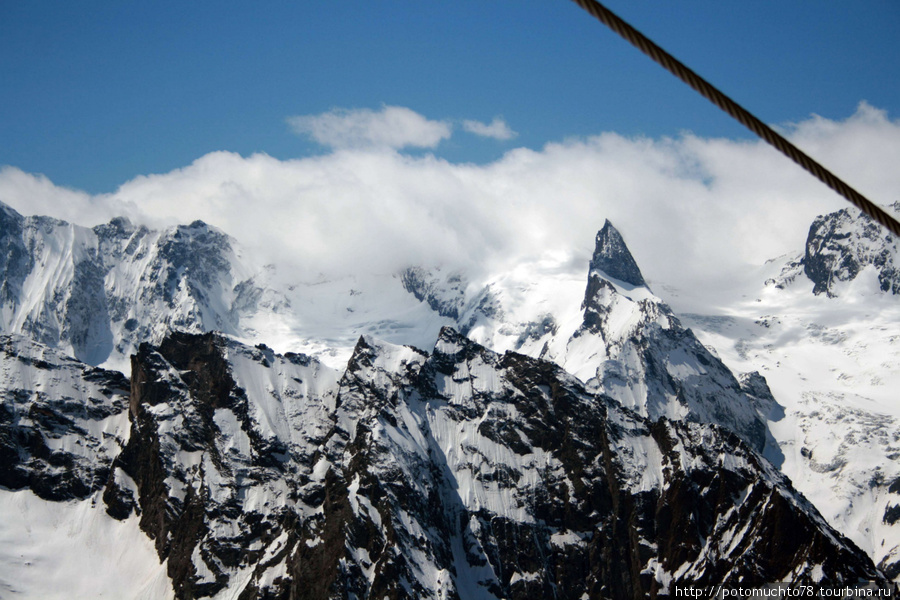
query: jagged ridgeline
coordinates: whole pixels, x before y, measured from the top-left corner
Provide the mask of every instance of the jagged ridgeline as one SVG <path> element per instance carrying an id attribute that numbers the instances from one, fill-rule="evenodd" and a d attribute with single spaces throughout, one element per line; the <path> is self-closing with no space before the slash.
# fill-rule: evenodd
<path id="1" fill-rule="evenodd" d="M 101 489 L 106 512 L 119 520 L 138 513 L 142 530 L 153 539 L 178 597 L 309 598 L 640 598 L 670 593 L 676 584 L 789 581 L 834 585 L 881 578 L 869 558 L 826 524 L 784 477 L 735 435 L 715 425 L 644 419 L 608 397 L 594 394 L 555 364 L 515 353 L 497 354 L 446 328 L 431 353 L 362 338 L 342 374 L 309 357 L 243 345 L 216 334 L 172 334 L 158 346 L 143 345 L 133 358 L 130 398 L 126 409 L 119 376 L 82 366 L 31 344 L 33 359 L 4 341 L 3 370 L 24 380 L 45 375 L 86 391 L 62 406 L 29 393 L 6 392 L 2 436 L 4 486 L 12 490 L 26 486 L 47 499 L 79 498 Z M 54 466 L 86 464 L 77 474 L 91 484 L 48 485 Z M 119 424 L 112 444 L 93 443 L 88 433 L 110 419 Z M 50 451 L 28 441 L 41 436 L 54 439 L 82 437 L 85 443 L 57 445 Z"/>

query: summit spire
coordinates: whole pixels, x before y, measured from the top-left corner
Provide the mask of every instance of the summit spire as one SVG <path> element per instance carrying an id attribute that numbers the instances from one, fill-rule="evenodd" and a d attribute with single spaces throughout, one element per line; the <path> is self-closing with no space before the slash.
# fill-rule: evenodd
<path id="1" fill-rule="evenodd" d="M 590 271 L 599 270 L 611 277 L 634 286 L 646 286 L 645 282 L 638 266 L 619 232 L 607 219 L 603 227 L 596 236 L 594 253 L 590 265 Z"/>

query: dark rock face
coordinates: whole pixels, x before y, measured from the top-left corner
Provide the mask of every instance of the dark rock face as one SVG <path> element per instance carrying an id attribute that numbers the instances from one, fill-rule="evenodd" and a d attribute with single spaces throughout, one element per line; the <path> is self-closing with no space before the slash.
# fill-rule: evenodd
<path id="1" fill-rule="evenodd" d="M 42 499 L 57 501 L 83 499 L 103 488 L 110 474 L 110 465 L 121 449 L 122 439 L 115 431 L 126 425 L 128 382 L 120 373 L 92 368 L 18 336 L 2 335 L 0 339 L 0 450 L 0 486 L 13 490 L 29 488 Z"/>
<path id="2" fill-rule="evenodd" d="M 645 282 L 638 266 L 617 229 L 606 219 L 604 226 L 598 233 L 595 240 L 595 248 L 590 265 L 590 271 L 601 271 L 608 276 L 633 286 L 646 286 Z M 584 299 L 588 299 L 587 293 Z"/>
<path id="3" fill-rule="evenodd" d="M 231 346 L 217 334 L 171 334 L 157 349 L 144 344 L 133 358 L 131 403 L 132 431 L 127 445 L 112 467 L 132 478 L 139 490 L 142 529 L 156 542 L 157 553 L 166 564 L 179 598 L 211 597 L 229 585 L 229 573 L 252 566 L 263 573 L 272 559 L 285 557 L 279 549 L 272 557 L 253 547 L 270 547 L 276 538 L 290 550 L 299 540 L 291 527 L 299 517 L 286 507 L 312 492 L 301 485 L 308 480 L 309 456 L 289 447 L 283 440 L 268 435 L 257 419 L 265 423 L 270 415 L 257 415 L 258 404 L 249 401 L 246 391 L 235 382 L 227 356 L 233 350 L 265 372 L 275 366 L 298 366 L 294 374 L 308 367 L 274 355 L 270 349 Z M 299 376 L 288 391 L 298 399 L 305 399 Z M 107 491 L 114 498 L 122 491 L 111 484 Z"/>
<path id="4" fill-rule="evenodd" d="M 23 240 L 23 217 L 9 207 L 0 203 L 0 304 L 15 307 L 19 301 L 23 283 L 31 269 L 29 262 L 29 256 Z"/>
<path id="5" fill-rule="evenodd" d="M 849 282 L 856 278 L 863 268 L 870 266 L 876 268 L 879 285 L 882 291 L 893 294 L 900 294 L 900 266 L 897 262 L 898 252 L 897 240 L 885 229 L 856 208 L 848 208 L 816 218 L 810 228 L 802 261 L 805 274 L 814 284 L 813 292 L 818 295 L 824 293 L 830 296 L 836 295 L 836 286 L 841 282 Z M 894 205 L 896 210 L 900 211 L 900 201 Z"/>
<path id="6" fill-rule="evenodd" d="M 439 315 L 453 319 L 458 319 L 465 300 L 465 291 L 466 283 L 458 273 L 450 273 L 442 277 L 439 271 L 435 272 L 429 272 L 420 267 L 411 267 L 401 272 L 401 281 L 405 289 L 421 302 L 425 302 Z"/>
<path id="7" fill-rule="evenodd" d="M 162 297 L 170 306 L 174 305 L 179 286 L 183 279 L 192 295 L 202 299 L 205 290 L 213 286 L 218 279 L 226 275 L 230 266 L 224 255 L 231 250 L 230 241 L 226 235 L 211 228 L 201 221 L 196 221 L 188 226 L 179 226 L 164 235 L 158 242 L 158 255 L 142 278 L 148 283 L 154 283 L 155 287 L 147 286 L 147 293 L 157 297 Z M 190 278 L 185 278 L 185 274 L 191 274 Z"/>
<path id="8" fill-rule="evenodd" d="M 144 345 L 134 359 L 131 406 L 132 430 L 127 446 L 112 466 L 107 504 L 126 514 L 129 507 L 113 501 L 126 490 L 115 487 L 121 471 L 135 482 L 142 527 L 155 541 L 180 598 L 208 597 L 230 586 L 243 598 L 648 598 L 673 593 L 673 584 L 760 583 L 784 579 L 810 583 L 819 564 L 825 585 L 882 578 L 867 557 L 833 530 L 781 475 L 736 437 L 715 425 L 645 420 L 607 397 L 595 395 L 556 365 L 514 353 L 496 354 L 445 328 L 431 354 L 362 337 L 341 378 L 307 357 L 282 357 L 263 347 L 249 348 L 215 335 L 176 334 L 156 348 Z"/>

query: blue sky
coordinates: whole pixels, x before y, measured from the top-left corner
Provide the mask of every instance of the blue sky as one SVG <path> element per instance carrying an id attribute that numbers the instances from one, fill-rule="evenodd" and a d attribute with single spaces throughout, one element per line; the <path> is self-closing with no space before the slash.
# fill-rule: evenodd
<path id="1" fill-rule="evenodd" d="M 469 118 L 487 124 L 499 115 L 517 135 L 505 141 L 476 135 L 455 135 L 414 153 L 430 152 L 455 163 L 489 163 L 517 146 L 540 150 L 546 143 L 612 131 L 627 136 L 677 136 L 686 130 L 705 137 L 749 138 L 749 134 L 570 2 L 563 0 L 412 2 L 403 0 L 328 2 L 71 2 L 35 0 L 27 2 L 0 2 L 0 164 L 46 176 L 56 184 L 97 194 L 111 192 L 136 176 L 182 168 L 209 152 L 224 150 L 246 156 L 260 151 L 278 159 L 309 157 L 329 151 L 290 127 L 287 118 L 339 109 L 379 109 L 385 105 L 406 107 L 428 118 L 458 124 Z M 800 122 L 815 114 L 831 119 L 848 119 L 862 100 L 896 118 L 900 111 L 900 4 L 893 0 L 839 1 L 670 2 L 610 0 L 608 6 L 770 124 Z"/>

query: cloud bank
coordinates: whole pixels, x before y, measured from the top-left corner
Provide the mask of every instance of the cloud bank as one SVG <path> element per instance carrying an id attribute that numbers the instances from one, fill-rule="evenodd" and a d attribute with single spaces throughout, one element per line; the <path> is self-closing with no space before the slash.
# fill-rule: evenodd
<path id="1" fill-rule="evenodd" d="M 847 206 L 846 202 L 762 142 L 701 138 L 689 135 L 674 139 L 628 138 L 612 133 L 551 143 L 540 149 L 517 148 L 486 165 L 454 164 L 430 155 L 408 156 L 395 150 L 404 146 L 437 144 L 446 134 L 441 122 L 418 118 L 408 109 L 385 107 L 379 112 L 329 113 L 348 116 L 359 125 L 346 129 L 324 117 L 305 125 L 337 150 L 321 156 L 282 161 L 260 153 L 247 157 L 227 152 L 211 153 L 171 173 L 136 177 L 110 195 L 96 196 L 59 188 L 45 178 L 8 167 L 0 172 L 0 199 L 25 214 L 48 214 L 90 226 L 122 213 L 153 226 L 203 219 L 263 253 L 269 261 L 292 264 L 304 273 L 394 272 L 411 264 L 444 264 L 485 272 L 550 253 L 569 257 L 572 272 L 585 272 L 595 234 L 607 217 L 620 229 L 649 282 L 713 288 L 725 285 L 737 274 L 772 257 L 802 249 L 810 222 L 817 215 Z M 816 117 L 784 128 L 788 136 L 873 200 L 886 206 L 900 197 L 900 122 L 863 103 L 855 114 L 840 122 Z M 404 124 L 397 132 L 388 131 L 391 120 Z M 359 138 L 373 143 L 365 147 L 355 143 Z"/>

